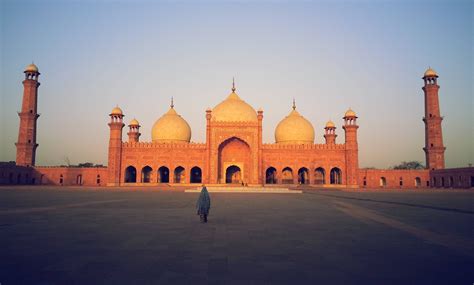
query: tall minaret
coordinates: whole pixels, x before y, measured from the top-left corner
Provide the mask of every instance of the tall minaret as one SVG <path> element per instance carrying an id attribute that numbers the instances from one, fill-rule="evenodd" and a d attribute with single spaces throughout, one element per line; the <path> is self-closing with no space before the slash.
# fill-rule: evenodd
<path id="1" fill-rule="evenodd" d="M 345 138 L 346 160 L 346 185 L 349 187 L 357 187 L 358 183 L 358 167 L 359 169 L 358 160 L 358 145 L 357 132 L 358 126 L 356 120 L 358 118 L 353 110 L 349 109 L 345 114 L 344 118 L 344 124 L 343 128 L 345 132 Z"/>
<path id="2" fill-rule="evenodd" d="M 446 148 L 444 147 L 443 142 L 442 130 L 441 123 L 443 119 L 440 115 L 440 111 L 438 95 L 439 85 L 437 85 L 437 81 L 438 75 L 433 69 L 429 68 L 427 69 L 423 76 L 424 84 L 423 88 L 425 101 L 425 116 L 423 120 L 425 124 L 425 145 L 424 149 L 426 156 L 426 168 L 432 170 L 445 168 L 444 152 Z"/>
<path id="3" fill-rule="evenodd" d="M 108 124 L 110 128 L 109 146 L 108 153 L 108 179 L 107 186 L 119 186 L 121 179 L 120 175 L 121 173 L 122 143 L 122 130 L 125 125 L 123 122 L 123 118 L 124 116 L 122 111 L 118 106 L 112 109 L 110 116 L 111 120 Z"/>
<path id="4" fill-rule="evenodd" d="M 25 68 L 25 79 L 23 82 L 24 88 L 22 106 L 21 112 L 18 113 L 20 120 L 18 139 L 17 143 L 15 144 L 17 149 L 16 158 L 16 164 L 22 166 L 30 167 L 35 165 L 35 156 L 38 145 L 36 142 L 37 122 L 39 115 L 37 112 L 37 106 L 38 88 L 40 84 L 38 78 L 40 74 L 37 66 L 32 63 Z"/>

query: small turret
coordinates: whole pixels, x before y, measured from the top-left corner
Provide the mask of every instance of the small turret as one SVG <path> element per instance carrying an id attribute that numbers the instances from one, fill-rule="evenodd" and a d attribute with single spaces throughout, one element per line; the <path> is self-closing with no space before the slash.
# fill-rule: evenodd
<path id="1" fill-rule="evenodd" d="M 334 145 L 336 142 L 336 138 L 337 136 L 335 132 L 336 128 L 334 123 L 331 120 L 327 122 L 325 128 L 324 127 L 325 132 L 324 137 L 326 141 L 326 144 L 330 145 Z"/>
<path id="2" fill-rule="evenodd" d="M 134 118 L 135 119 L 131 120 L 128 126 L 129 127 L 129 131 L 127 134 L 129 138 L 129 142 L 139 142 L 139 138 L 141 135 L 140 131 L 139 133 L 140 126 L 139 122 Z"/>

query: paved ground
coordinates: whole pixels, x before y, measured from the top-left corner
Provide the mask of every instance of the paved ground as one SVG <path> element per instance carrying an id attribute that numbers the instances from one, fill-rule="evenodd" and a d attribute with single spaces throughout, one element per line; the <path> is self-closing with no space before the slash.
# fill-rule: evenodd
<path id="1" fill-rule="evenodd" d="M 396 191 L 374 192 L 312 191 L 297 195 L 279 194 L 211 194 L 212 206 L 208 224 L 200 224 L 194 208 L 198 194 L 175 191 L 130 191 L 66 188 L 1 188 L 0 195 L 0 285 L 18 284 L 366 284 L 474 284 L 474 191 Z"/>

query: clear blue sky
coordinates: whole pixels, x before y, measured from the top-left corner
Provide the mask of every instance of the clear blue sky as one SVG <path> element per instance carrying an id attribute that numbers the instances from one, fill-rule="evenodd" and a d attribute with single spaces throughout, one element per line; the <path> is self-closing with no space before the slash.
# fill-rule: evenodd
<path id="1" fill-rule="evenodd" d="M 236 77 L 237 93 L 254 107 L 264 109 L 264 142 L 274 142 L 274 130 L 278 122 L 291 111 L 291 100 L 295 97 L 299 112 L 312 122 L 316 131 L 316 143 L 323 143 L 323 126 L 329 118 L 336 123 L 339 144 L 344 140 L 341 116 L 351 106 L 359 116 L 360 166 L 388 167 L 405 160 L 418 160 L 424 162 L 424 140 L 422 74 L 429 65 L 439 73 L 441 112 L 444 116 L 443 127 L 447 167 L 465 166 L 473 161 L 474 146 L 473 107 L 473 1 L 209 1 L 205 2 L 185 1 L 4 1 L 0 1 L 1 41 L 0 88 L 1 95 L 0 124 L 0 161 L 14 160 L 19 120 L 16 113 L 21 107 L 23 68 L 32 61 L 40 67 L 40 75 L 37 165 L 64 164 L 67 156 L 72 164 L 86 161 L 107 164 L 108 126 L 108 113 L 117 103 L 124 111 L 127 122 L 135 117 L 141 122 L 142 141 L 151 141 L 151 126 L 169 107 L 170 97 L 174 96 L 176 109 L 191 125 L 193 142 L 205 142 L 205 109 L 217 105 L 230 92 L 232 77 Z"/>

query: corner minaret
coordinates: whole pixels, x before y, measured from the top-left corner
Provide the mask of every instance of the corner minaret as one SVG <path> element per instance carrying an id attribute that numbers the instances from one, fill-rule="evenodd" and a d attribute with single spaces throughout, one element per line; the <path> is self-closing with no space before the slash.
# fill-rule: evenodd
<path id="1" fill-rule="evenodd" d="M 358 126 L 356 120 L 358 118 L 353 110 L 349 109 L 345 114 L 344 118 L 344 124 L 343 128 L 345 132 L 345 140 L 346 162 L 346 183 L 345 183 L 348 187 L 352 187 L 356 188 L 358 185 L 358 167 L 359 169 L 358 160 L 358 147 L 357 132 Z"/>
<path id="2" fill-rule="evenodd" d="M 17 149 L 16 156 L 16 165 L 29 167 L 35 165 L 36 148 L 39 146 L 36 142 L 37 124 L 37 120 L 39 116 L 37 112 L 37 106 L 38 88 L 40 84 L 38 80 L 40 74 L 37 66 L 32 63 L 25 68 L 25 79 L 23 82 L 24 88 L 21 112 L 18 113 L 20 120 L 18 139 L 17 143 L 15 144 Z"/>
<path id="3" fill-rule="evenodd" d="M 425 145 L 424 149 L 426 157 L 426 168 L 431 170 L 440 169 L 444 169 L 445 167 L 444 153 L 446 149 L 443 144 L 443 140 L 441 123 L 443 119 L 440 115 L 440 111 L 438 95 L 439 85 L 437 85 L 437 81 L 438 75 L 433 69 L 429 68 L 427 69 L 423 76 L 424 84 L 423 88 L 425 101 L 425 116 L 423 120 L 425 124 Z"/>
<path id="4" fill-rule="evenodd" d="M 324 137 L 327 145 L 334 145 L 336 142 L 336 138 L 337 136 L 335 132 L 336 128 L 334 123 L 332 121 L 328 121 L 324 129 L 325 131 Z"/>
<path id="5" fill-rule="evenodd" d="M 111 120 L 108 125 L 110 129 L 109 146 L 108 153 L 108 177 L 107 186 L 119 186 L 121 179 L 121 165 L 122 143 L 122 130 L 125 125 L 123 122 L 123 118 L 124 116 L 122 111 L 117 105 L 112 111 L 109 116 L 110 116 Z"/>
<path id="6" fill-rule="evenodd" d="M 129 138 L 129 142 L 139 142 L 139 138 L 141 135 L 140 131 L 139 133 L 140 126 L 138 121 L 135 118 L 129 123 L 128 128 L 129 126 L 129 131 L 127 134 Z"/>

